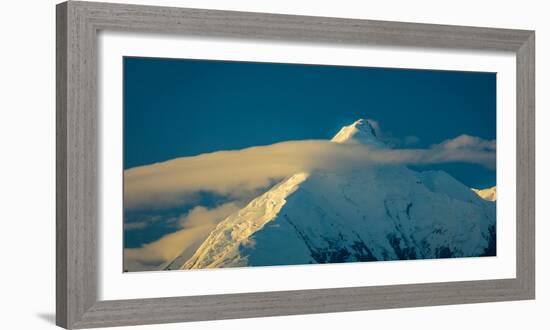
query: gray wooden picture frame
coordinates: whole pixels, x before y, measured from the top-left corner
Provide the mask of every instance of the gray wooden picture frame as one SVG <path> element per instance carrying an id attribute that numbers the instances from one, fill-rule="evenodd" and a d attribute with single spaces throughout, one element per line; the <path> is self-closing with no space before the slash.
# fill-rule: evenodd
<path id="1" fill-rule="evenodd" d="M 56 323 L 66 328 L 81 328 L 284 315 L 335 312 L 404 307 L 534 299 L 535 290 L 535 31 L 408 23 L 224 11 L 70 1 L 57 5 L 57 51 L 56 140 L 57 144 L 56 183 L 57 236 L 56 259 Z M 509 279 L 289 291 L 107 301 L 99 301 L 97 297 L 98 287 L 98 187 L 98 102 L 97 33 L 104 30 L 275 40 L 282 40 L 307 43 L 316 42 L 338 44 L 406 46 L 438 48 L 507 51 L 515 52 L 517 60 L 517 252 L 517 278 Z"/>

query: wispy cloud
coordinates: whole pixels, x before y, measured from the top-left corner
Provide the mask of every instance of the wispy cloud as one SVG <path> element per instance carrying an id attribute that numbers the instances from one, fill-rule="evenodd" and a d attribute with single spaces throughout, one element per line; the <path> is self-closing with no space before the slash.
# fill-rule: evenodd
<path id="1" fill-rule="evenodd" d="M 421 141 L 417 136 L 411 135 L 406 136 L 403 138 L 399 138 L 395 136 L 391 131 L 382 130 L 380 125 L 378 121 L 370 119 L 367 119 L 368 123 L 372 126 L 378 138 L 379 139 L 389 146 L 394 147 L 409 147 L 417 144 Z"/>
<path id="2" fill-rule="evenodd" d="M 148 227 L 153 223 L 157 221 L 163 220 L 162 216 L 158 215 L 142 215 L 144 216 L 140 216 L 136 219 L 131 220 L 133 221 L 125 221 L 124 226 L 124 230 L 127 231 L 136 230 L 140 230 L 144 229 Z"/>
<path id="3" fill-rule="evenodd" d="M 446 140 L 439 144 L 434 146 L 452 150 L 458 150 L 462 149 L 496 151 L 496 140 L 485 140 L 477 137 L 464 134 L 452 139 Z"/>
<path id="4" fill-rule="evenodd" d="M 217 224 L 228 216 L 242 207 L 241 205 L 232 202 L 226 203 L 214 208 L 209 209 L 202 206 L 197 206 L 179 218 L 180 229 L 174 232 L 164 236 L 158 240 L 138 248 L 128 248 L 124 250 L 124 262 L 126 271 L 139 271 L 159 269 L 169 262 L 180 256 L 185 259 L 191 255 L 214 228 Z"/>
<path id="5" fill-rule="evenodd" d="M 462 162 L 479 164 L 488 168 L 495 168 L 496 141 L 468 135 L 461 135 L 423 149 L 397 148 L 374 148 L 357 143 L 336 143 L 324 140 L 312 140 L 292 141 L 231 151 L 222 151 L 190 157 L 184 157 L 165 162 L 129 169 L 124 172 L 124 206 L 126 210 L 141 210 L 168 209 L 182 205 L 196 204 L 194 208 L 174 220 L 177 230 L 139 248 L 124 249 L 124 267 L 130 271 L 154 270 L 165 267 L 176 258 L 184 260 L 190 257 L 218 223 L 241 208 L 252 199 L 282 179 L 299 172 L 310 172 L 318 170 L 341 171 L 353 171 L 369 166 L 387 165 L 426 164 L 453 162 Z M 146 230 L 151 222 L 159 220 L 156 215 L 125 223 L 125 230 Z M 200 194 L 205 192 L 214 194 L 226 203 L 211 208 L 199 205 Z M 418 143 L 418 137 L 406 137 L 399 145 L 412 145 Z M 375 121 L 373 127 L 381 135 L 379 126 Z"/>
<path id="6" fill-rule="evenodd" d="M 124 202 L 127 209 L 171 207 L 178 204 L 192 202 L 199 192 L 209 192 L 225 196 L 230 200 L 243 200 L 278 180 L 298 172 L 308 172 L 318 170 L 345 170 L 380 164 L 427 164 L 453 162 L 477 163 L 491 169 L 495 167 L 496 142 L 467 135 L 462 135 L 452 139 L 446 140 L 427 149 L 375 149 L 359 144 L 341 144 L 323 140 L 314 140 L 292 141 L 231 151 L 223 151 L 175 159 L 170 161 L 125 170 Z"/>

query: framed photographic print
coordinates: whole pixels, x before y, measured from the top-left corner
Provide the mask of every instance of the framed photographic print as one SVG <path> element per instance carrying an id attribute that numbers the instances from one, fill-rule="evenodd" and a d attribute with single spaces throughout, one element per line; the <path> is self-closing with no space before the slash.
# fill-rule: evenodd
<path id="1" fill-rule="evenodd" d="M 82 328 L 482 302 L 535 299 L 534 209 L 534 31 L 343 19 L 71 1 L 57 5 L 57 324 L 66 328 Z"/>

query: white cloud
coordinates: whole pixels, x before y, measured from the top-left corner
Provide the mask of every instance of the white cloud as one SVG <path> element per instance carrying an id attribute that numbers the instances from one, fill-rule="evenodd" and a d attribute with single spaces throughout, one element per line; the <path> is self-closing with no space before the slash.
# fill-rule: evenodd
<path id="1" fill-rule="evenodd" d="M 485 140 L 477 137 L 464 134 L 452 139 L 446 140 L 441 143 L 433 146 L 446 149 L 455 150 L 464 149 L 477 150 L 481 150 L 496 151 L 496 140 Z"/>
<path id="2" fill-rule="evenodd" d="M 192 254 L 218 223 L 232 213 L 237 211 L 242 205 L 229 202 L 212 209 L 210 209 L 200 206 L 194 208 L 186 214 L 181 216 L 179 220 L 182 229 L 164 236 L 159 240 L 146 244 L 142 247 L 138 248 L 130 248 L 124 249 L 124 266 L 127 271 L 136 271 L 153 270 L 161 268 L 167 263 L 182 254 Z"/>
<path id="3" fill-rule="evenodd" d="M 163 219 L 164 218 L 159 215 L 143 215 L 145 216 L 141 216 L 137 219 L 130 221 L 125 221 L 124 224 L 124 229 L 125 231 L 136 230 L 140 230 L 144 229 L 150 225 L 155 222 Z"/>
<path id="4" fill-rule="evenodd" d="M 124 172 L 124 200 L 126 209 L 141 209 L 168 208 L 184 204 L 198 204 L 199 192 L 209 192 L 220 196 L 229 202 L 210 209 L 203 206 L 196 206 L 187 213 L 173 220 L 178 222 L 180 229 L 142 247 L 124 250 L 124 264 L 126 269 L 130 271 L 152 270 L 162 268 L 179 256 L 190 257 L 218 223 L 260 194 L 274 183 L 298 172 L 309 172 L 321 169 L 338 171 L 353 170 L 367 166 L 385 164 L 426 164 L 452 162 L 464 162 L 480 164 L 488 168 L 495 168 L 496 142 L 467 135 L 461 135 L 423 149 L 375 149 L 356 143 L 335 143 L 324 140 L 314 140 L 292 141 L 231 151 L 222 151 L 190 157 L 184 157 L 160 163 L 129 169 Z M 148 219 L 125 224 L 125 230 L 146 229 L 147 225 L 157 218 Z M 405 138 L 405 144 L 414 144 L 418 142 L 418 137 Z M 371 122 L 376 131 L 380 133 L 379 125 L 375 122 Z"/>
<path id="5" fill-rule="evenodd" d="M 405 146 L 407 147 L 418 144 L 420 140 L 417 136 L 410 135 L 403 138 L 402 139 L 395 136 L 393 134 L 391 131 L 383 130 L 381 128 L 379 122 L 371 119 L 368 119 L 369 124 L 372 126 L 378 139 L 382 140 L 386 145 L 393 147 L 398 147 Z"/>
<path id="6" fill-rule="evenodd" d="M 125 231 L 136 230 L 140 230 L 144 229 L 148 226 L 148 222 L 130 222 L 128 223 L 124 223 L 124 229 Z"/>
<path id="7" fill-rule="evenodd" d="M 192 202 L 199 192 L 209 192 L 225 196 L 230 200 L 244 200 L 254 195 L 263 188 L 270 186 L 273 182 L 298 172 L 308 172 L 320 169 L 342 170 L 383 163 L 396 164 L 424 164 L 454 162 L 463 162 L 476 163 L 493 169 L 495 165 L 495 141 L 488 141 L 474 136 L 463 135 L 432 146 L 428 149 L 373 149 L 357 144 L 341 144 L 323 140 L 309 140 L 284 142 L 271 145 L 254 147 L 233 151 L 223 151 L 176 159 L 160 163 L 129 169 L 124 172 L 124 196 L 125 208 L 130 209 L 169 207 Z"/>
<path id="8" fill-rule="evenodd" d="M 378 137 L 382 132 L 379 122 L 375 120 L 371 119 L 367 119 L 367 121 L 371 126 L 374 130 L 375 133 Z"/>

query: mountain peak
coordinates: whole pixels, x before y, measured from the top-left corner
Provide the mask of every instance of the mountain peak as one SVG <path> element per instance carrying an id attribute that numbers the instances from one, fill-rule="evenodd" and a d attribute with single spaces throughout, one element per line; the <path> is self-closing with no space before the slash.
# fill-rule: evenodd
<path id="1" fill-rule="evenodd" d="M 330 140 L 337 143 L 342 143 L 357 142 L 365 144 L 377 146 L 379 147 L 385 145 L 378 139 L 375 127 L 377 125 L 375 121 L 363 119 L 359 119 L 350 125 L 344 127 Z"/>
<path id="2" fill-rule="evenodd" d="M 496 255 L 496 241 L 494 228 L 496 221 L 496 204 L 485 202 L 473 195 L 469 188 L 442 171 L 416 172 L 406 167 L 365 167 L 351 174 L 346 172 L 299 173 L 279 183 L 218 224 L 201 245 L 187 261 L 178 257 L 167 269 L 197 269 L 235 267 L 289 265 L 393 260 L 491 256 Z"/>
<path id="3" fill-rule="evenodd" d="M 355 127 L 359 130 L 364 131 L 367 133 L 371 134 L 376 137 L 376 131 L 374 126 L 377 126 L 376 122 L 375 122 L 371 120 L 361 118 L 356 121 L 352 124 L 349 126 Z"/>

